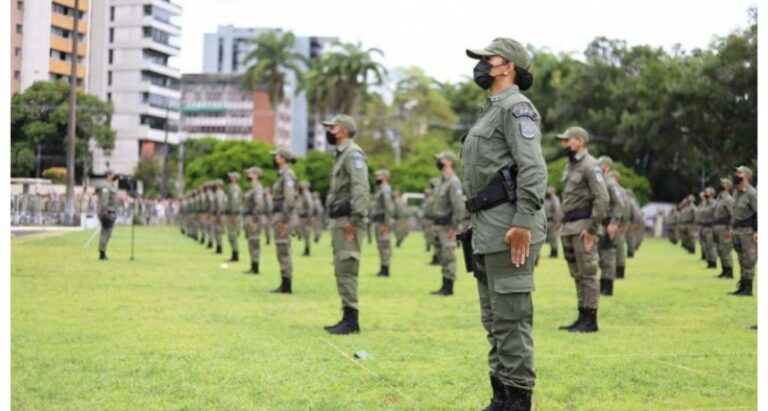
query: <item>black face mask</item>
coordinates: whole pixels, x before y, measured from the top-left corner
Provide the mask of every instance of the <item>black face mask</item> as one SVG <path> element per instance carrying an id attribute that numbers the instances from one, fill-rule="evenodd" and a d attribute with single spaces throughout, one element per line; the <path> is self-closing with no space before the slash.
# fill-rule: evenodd
<path id="1" fill-rule="evenodd" d="M 484 60 L 480 60 L 475 66 L 473 70 L 473 77 L 476 84 L 480 87 L 485 90 L 489 89 L 492 84 L 494 80 L 494 76 L 490 76 L 490 71 L 494 68 L 502 66 L 494 66 Z"/>
<path id="2" fill-rule="evenodd" d="M 383 184 L 383 180 L 376 180 L 375 184 L 378 186 L 381 186 Z"/>
<path id="3" fill-rule="evenodd" d="M 734 186 L 738 185 L 743 179 L 743 177 L 738 175 L 733 175 L 732 179 Z"/>
<path id="4" fill-rule="evenodd" d="M 569 160 L 573 161 L 575 158 L 576 152 L 571 149 L 571 148 L 567 146 L 561 148 L 561 154 L 564 155 L 568 156 Z"/>
<path id="5" fill-rule="evenodd" d="M 444 162 L 443 164 L 442 160 L 438 159 L 436 162 L 436 166 L 438 169 L 438 170 L 442 171 L 444 167 Z"/>
<path id="6" fill-rule="evenodd" d="M 279 168 L 279 165 L 276 159 L 277 158 L 273 158 L 272 164 L 273 162 L 273 166 L 275 169 Z"/>
<path id="7" fill-rule="evenodd" d="M 326 140 L 328 144 L 332 145 L 336 145 L 337 139 L 336 135 L 329 130 L 327 131 L 326 132 Z"/>

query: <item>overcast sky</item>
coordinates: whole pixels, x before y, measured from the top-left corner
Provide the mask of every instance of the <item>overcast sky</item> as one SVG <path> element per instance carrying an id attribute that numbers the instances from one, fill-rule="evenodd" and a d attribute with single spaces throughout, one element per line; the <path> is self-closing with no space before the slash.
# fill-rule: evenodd
<path id="1" fill-rule="evenodd" d="M 362 42 L 365 47 L 377 47 L 384 51 L 385 57 L 382 62 L 389 68 L 417 65 L 437 79 L 454 81 L 471 74 L 473 62 L 464 56 L 464 49 L 484 47 L 496 36 L 511 37 L 524 43 L 558 52 L 582 52 L 590 41 L 599 35 L 626 40 L 630 44 L 648 44 L 668 49 L 677 42 L 689 50 L 695 47 L 706 47 L 714 35 L 724 35 L 737 28 L 747 26 L 747 9 L 755 0 L 548 0 L 512 1 L 488 0 L 484 1 L 416 0 L 268 0 L 174 0 L 182 5 L 182 54 L 179 59 L 180 68 L 185 73 L 202 71 L 203 34 L 216 31 L 218 25 L 234 25 L 240 27 L 278 27 L 294 31 L 298 36 L 335 36 L 346 42 Z"/>

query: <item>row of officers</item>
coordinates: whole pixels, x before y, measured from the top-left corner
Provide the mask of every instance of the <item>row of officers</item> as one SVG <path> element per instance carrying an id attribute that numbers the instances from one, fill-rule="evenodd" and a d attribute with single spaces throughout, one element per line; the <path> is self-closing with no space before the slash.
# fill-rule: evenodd
<path id="1" fill-rule="evenodd" d="M 732 255 L 736 250 L 740 268 L 740 276 L 736 290 L 729 294 L 737 296 L 753 296 L 753 287 L 754 271 L 757 260 L 757 190 L 752 184 L 753 173 L 751 169 L 745 166 L 740 166 L 734 169 L 732 176 L 720 179 L 718 190 L 708 187 L 699 193 L 698 205 L 694 195 L 688 195 L 665 216 L 665 223 L 669 228 L 669 240 L 674 244 L 680 242 L 684 250 L 691 254 L 695 254 L 697 236 L 700 244 L 701 259 L 707 262 L 707 268 L 717 269 L 717 261 L 720 260 L 721 271 L 717 278 L 734 279 Z"/>

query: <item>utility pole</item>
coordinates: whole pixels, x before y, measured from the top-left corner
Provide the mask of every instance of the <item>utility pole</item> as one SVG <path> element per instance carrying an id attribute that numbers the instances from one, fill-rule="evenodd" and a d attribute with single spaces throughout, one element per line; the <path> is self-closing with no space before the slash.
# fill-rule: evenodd
<path id="1" fill-rule="evenodd" d="M 165 150 L 163 158 L 162 169 L 161 199 L 162 198 L 164 199 L 168 197 L 168 157 L 169 153 L 168 140 L 168 133 L 169 111 L 169 107 L 166 101 L 166 112 L 164 130 L 164 142 Z"/>
<path id="2" fill-rule="evenodd" d="M 77 69 L 78 57 L 78 23 L 80 11 L 79 10 L 79 0 L 75 0 L 74 4 L 73 27 L 70 82 L 69 99 L 68 134 L 66 167 L 67 165 L 65 220 L 67 225 L 74 225 L 74 204 L 75 160 L 76 116 Z"/>

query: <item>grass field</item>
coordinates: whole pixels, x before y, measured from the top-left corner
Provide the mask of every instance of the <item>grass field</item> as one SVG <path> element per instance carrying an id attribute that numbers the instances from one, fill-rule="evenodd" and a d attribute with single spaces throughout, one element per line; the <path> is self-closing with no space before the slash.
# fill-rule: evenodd
<path id="1" fill-rule="evenodd" d="M 330 337 L 321 327 L 336 322 L 341 315 L 332 272 L 328 234 L 313 249 L 313 257 L 300 257 L 301 247 L 294 241 L 294 295 L 277 295 L 267 292 L 279 284 L 274 246 L 264 246 L 260 276 L 244 275 L 248 259 L 223 269 L 223 259 L 170 228 L 141 228 L 136 229 L 136 260 L 129 261 L 130 229 L 116 228 L 107 263 L 97 261 L 96 243 L 83 247 L 91 232 L 14 239 L 12 243 L 12 405 L 15 410 L 137 410 L 154 409 L 217 410 L 482 409 L 490 397 L 485 356 L 488 348 L 480 321 L 474 278 L 461 272 L 454 297 L 444 298 L 429 295 L 440 283 L 439 267 L 429 266 L 421 233 L 413 233 L 394 254 L 391 279 L 375 278 L 378 262 L 375 245 L 365 245 L 360 279 L 361 335 Z M 757 335 L 749 327 L 756 323 L 756 299 L 725 296 L 737 283 L 713 278 L 718 272 L 664 240 L 646 240 L 636 258 L 628 261 L 627 279 L 616 284 L 614 297 L 600 299 L 600 333 L 576 336 L 556 329 L 575 317 L 575 294 L 563 260 L 542 258 L 536 273 L 534 329 L 538 380 L 534 400 L 536 410 L 745 410 L 757 408 Z M 368 362 L 350 359 L 360 349 L 374 355 Z"/>

